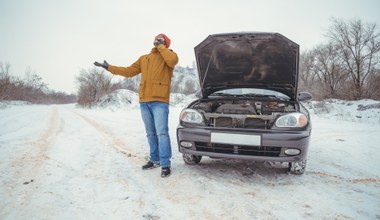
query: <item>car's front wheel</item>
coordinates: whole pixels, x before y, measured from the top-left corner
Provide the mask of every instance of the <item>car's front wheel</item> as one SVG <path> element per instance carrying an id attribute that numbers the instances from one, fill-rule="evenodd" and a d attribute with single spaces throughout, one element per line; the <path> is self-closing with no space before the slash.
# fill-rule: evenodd
<path id="1" fill-rule="evenodd" d="M 202 157 L 202 156 L 195 155 L 189 154 L 183 154 L 183 159 L 185 163 L 191 165 L 195 165 L 199 163 L 201 161 Z"/>
<path id="2" fill-rule="evenodd" d="M 304 174 L 306 167 L 306 160 L 303 161 L 293 162 L 288 163 L 290 164 L 289 165 L 288 169 L 289 173 L 296 175 L 300 175 Z"/>

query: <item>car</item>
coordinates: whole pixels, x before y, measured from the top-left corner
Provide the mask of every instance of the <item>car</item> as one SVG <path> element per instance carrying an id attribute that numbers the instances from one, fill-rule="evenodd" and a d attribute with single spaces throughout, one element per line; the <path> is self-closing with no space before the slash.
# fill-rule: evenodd
<path id="1" fill-rule="evenodd" d="M 305 171 L 308 151 L 312 127 L 309 113 L 302 103 L 312 99 L 311 93 L 305 92 L 298 93 L 299 57 L 299 45 L 279 33 L 263 32 L 242 32 L 238 33 L 211 34 L 194 48 L 200 86 L 200 94 L 198 98 L 182 110 L 179 116 L 179 123 L 176 130 L 178 148 L 186 164 L 194 165 L 200 163 L 202 157 L 239 159 L 257 161 L 267 161 L 284 165 L 291 174 L 302 175 Z"/>

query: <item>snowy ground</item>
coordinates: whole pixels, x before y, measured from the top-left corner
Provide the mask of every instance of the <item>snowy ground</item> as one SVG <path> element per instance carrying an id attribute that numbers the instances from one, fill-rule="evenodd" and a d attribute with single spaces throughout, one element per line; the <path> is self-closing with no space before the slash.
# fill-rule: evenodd
<path id="1" fill-rule="evenodd" d="M 16 105 L 0 104 L 0 219 L 186 219 L 380 219 L 380 109 L 376 107 L 380 102 L 368 100 L 353 102 L 332 100 L 322 103 L 310 103 L 313 123 L 312 137 L 306 173 L 300 177 L 288 174 L 284 168 L 275 167 L 270 164 L 247 161 L 203 159 L 199 165 L 193 166 L 185 165 L 177 148 L 175 129 L 182 104 L 170 106 L 170 125 L 173 154 L 172 166 L 173 174 L 168 178 L 160 178 L 160 169 L 141 171 L 141 165 L 145 163 L 148 155 L 148 148 L 138 106 L 134 104 L 113 108 L 82 109 L 71 105 Z"/>

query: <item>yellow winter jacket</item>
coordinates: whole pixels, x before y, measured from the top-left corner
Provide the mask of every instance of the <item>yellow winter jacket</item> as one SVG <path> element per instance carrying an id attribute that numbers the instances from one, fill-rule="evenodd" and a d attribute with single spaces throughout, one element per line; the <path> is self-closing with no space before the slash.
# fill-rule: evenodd
<path id="1" fill-rule="evenodd" d="M 171 78 L 173 74 L 173 70 L 175 66 L 178 62 L 178 58 L 177 54 L 172 51 L 161 44 L 153 48 L 149 54 L 143 55 L 135 62 L 131 66 L 127 67 L 121 67 L 109 65 L 108 70 L 113 74 L 120 75 L 126 77 L 132 77 L 140 73 L 141 73 L 141 78 L 139 90 L 139 101 L 142 102 L 159 101 L 169 103 L 170 91 Z"/>

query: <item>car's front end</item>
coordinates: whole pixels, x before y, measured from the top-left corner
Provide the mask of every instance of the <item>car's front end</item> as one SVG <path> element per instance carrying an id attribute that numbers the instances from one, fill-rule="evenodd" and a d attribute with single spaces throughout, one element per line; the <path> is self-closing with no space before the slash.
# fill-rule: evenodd
<path id="1" fill-rule="evenodd" d="M 177 138 L 179 150 L 183 154 L 185 162 L 189 164 L 199 163 L 202 156 L 217 158 L 230 158 L 260 161 L 288 162 L 290 172 L 296 174 L 302 174 L 305 168 L 311 130 L 311 125 L 309 113 L 302 105 L 297 91 L 298 63 L 298 45 L 279 34 L 267 33 L 236 33 L 238 34 L 211 35 L 199 45 L 195 49 L 203 97 L 189 104 L 180 114 L 180 122 L 177 128 Z M 305 100 L 309 98 L 305 96 L 301 99 Z"/>

